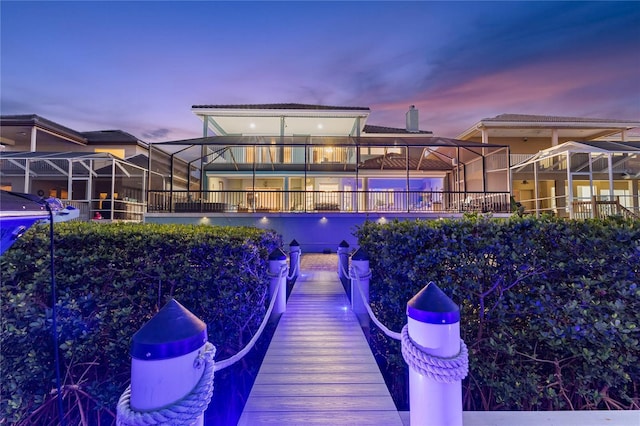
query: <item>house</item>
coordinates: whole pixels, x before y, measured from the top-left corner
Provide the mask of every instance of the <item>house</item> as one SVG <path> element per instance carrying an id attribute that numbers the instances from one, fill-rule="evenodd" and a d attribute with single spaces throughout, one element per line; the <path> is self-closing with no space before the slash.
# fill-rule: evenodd
<path id="1" fill-rule="evenodd" d="M 481 120 L 459 135 L 457 139 L 489 143 L 505 144 L 510 147 L 512 171 L 512 193 L 515 199 L 524 206 L 526 210 L 537 214 L 546 212 L 568 217 L 591 217 L 614 212 L 625 215 L 638 214 L 638 178 L 634 175 L 639 172 L 636 151 L 640 138 L 636 132 L 640 127 L 640 121 L 636 120 L 569 117 L 515 114 L 502 114 L 495 117 Z M 598 213 L 597 204 L 604 210 Z"/>
<path id="2" fill-rule="evenodd" d="M 141 221 L 146 208 L 146 190 L 149 179 L 148 166 L 148 144 L 121 130 L 79 132 L 37 115 L 0 115 L 0 185 L 3 190 L 29 193 L 44 197 L 56 197 L 80 209 L 80 217 L 84 221 L 94 217 L 110 219 Z"/>
<path id="3" fill-rule="evenodd" d="M 358 107 L 334 107 L 298 104 L 265 104 L 261 105 L 195 105 L 192 110 L 203 122 L 203 138 L 154 144 L 168 151 L 179 151 L 188 163 L 199 168 L 197 174 L 201 187 L 196 190 L 190 184 L 187 190 L 149 188 L 151 199 L 150 212 L 170 211 L 255 212 L 396 212 L 400 213 L 459 212 L 470 210 L 508 212 L 508 149 L 502 146 L 434 137 L 431 132 L 418 130 L 418 111 L 412 106 L 406 114 L 407 127 L 403 129 L 366 125 L 370 109 Z M 155 162 L 152 149 L 151 164 Z M 211 129 L 216 135 L 208 136 Z"/>
<path id="4" fill-rule="evenodd" d="M 164 187 L 150 186 L 148 211 L 145 221 L 172 221 L 276 227 L 287 238 L 293 237 L 302 245 L 315 241 L 330 248 L 337 242 L 327 238 L 349 239 L 354 227 L 366 220 L 382 220 L 453 216 L 469 212 L 510 213 L 509 150 L 507 146 L 437 137 L 418 127 L 418 111 L 414 106 L 407 109 L 405 129 L 368 125 L 369 108 L 295 104 L 261 104 L 257 105 L 196 105 L 191 109 L 203 123 L 203 137 L 155 144 L 150 148 L 150 165 L 154 168 L 156 148 L 176 153 L 193 169 L 187 178 L 187 189 L 170 174 L 164 176 Z"/>

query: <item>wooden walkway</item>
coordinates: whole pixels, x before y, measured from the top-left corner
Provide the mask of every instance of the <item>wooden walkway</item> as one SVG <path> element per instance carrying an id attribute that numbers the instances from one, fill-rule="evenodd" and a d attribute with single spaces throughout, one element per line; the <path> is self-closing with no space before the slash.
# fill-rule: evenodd
<path id="1" fill-rule="evenodd" d="M 245 426 L 268 425 L 402 425 L 401 420 L 356 317 L 351 310 L 346 295 L 335 271 L 317 270 L 302 270 L 303 274 L 298 278 L 266 354 L 238 424 Z"/>

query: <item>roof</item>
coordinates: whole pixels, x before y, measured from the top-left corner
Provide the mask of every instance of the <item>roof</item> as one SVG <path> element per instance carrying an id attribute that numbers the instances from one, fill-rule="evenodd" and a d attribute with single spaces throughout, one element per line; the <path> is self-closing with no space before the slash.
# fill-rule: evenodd
<path id="1" fill-rule="evenodd" d="M 100 131 L 81 132 L 86 136 L 87 140 L 90 145 L 114 145 L 118 146 L 131 145 L 136 145 L 144 149 L 148 149 L 149 144 L 126 132 L 121 130 L 104 130 Z"/>
<path id="2" fill-rule="evenodd" d="M 294 103 L 272 103 L 268 104 L 237 104 L 239 105 L 225 104 L 199 105 L 193 105 L 192 108 L 221 109 L 231 109 L 254 110 L 263 110 L 267 109 L 272 110 L 330 110 L 353 111 L 363 110 L 370 111 L 369 107 L 330 106 L 324 105 L 318 105 Z"/>
<path id="3" fill-rule="evenodd" d="M 640 120 L 560 116 L 535 115 L 523 114 L 502 114 L 492 118 L 484 118 L 456 137 L 459 139 L 468 140 L 481 138 L 484 131 L 490 139 L 494 137 L 511 138 L 545 138 L 552 139 L 552 132 L 557 132 L 557 136 L 564 141 L 573 140 L 589 140 L 608 137 L 640 126 Z"/>
<path id="4" fill-rule="evenodd" d="M 36 126 L 54 133 L 84 144 L 88 142 L 82 133 L 69 128 L 60 124 L 44 118 L 35 114 L 30 114 L 26 115 L 4 115 L 0 116 L 0 126 L 3 127 L 7 126 L 20 127 L 31 127 Z"/>
<path id="5" fill-rule="evenodd" d="M 602 150 L 613 152 L 619 152 L 640 151 L 640 142 L 626 142 L 604 141 L 577 141 L 576 143 L 588 146 Z"/>
<path id="6" fill-rule="evenodd" d="M 149 159 L 147 155 L 143 154 L 137 154 L 126 159 L 126 162 L 127 161 L 138 166 L 145 168 L 149 167 L 148 166 Z"/>
<path id="7" fill-rule="evenodd" d="M 363 129 L 363 133 L 368 134 L 432 134 L 432 131 L 421 130 L 416 132 L 409 131 L 402 128 L 398 128 L 382 126 L 370 125 L 366 124 Z"/>
<path id="8" fill-rule="evenodd" d="M 139 139 L 132 135 L 128 133 L 121 130 L 103 130 L 99 131 L 95 131 L 81 132 L 87 138 L 88 142 L 99 143 L 138 143 Z"/>
<path id="9" fill-rule="evenodd" d="M 501 114 L 492 118 L 483 118 L 480 122 L 520 122 L 543 123 L 566 123 L 570 122 L 579 123 L 601 123 L 612 124 L 629 123 L 630 120 L 617 119 L 601 118 L 569 117 L 540 115 L 518 114 Z M 640 127 L 640 121 L 636 124 Z"/>
<path id="10" fill-rule="evenodd" d="M 111 154 L 102 152 L 98 153 L 92 152 L 79 152 L 75 151 L 61 152 L 46 152 L 38 151 L 34 152 L 28 151 L 10 151 L 8 152 L 0 152 L 0 159 L 48 159 L 46 160 L 67 159 L 114 159 L 120 161 L 127 161 L 119 159 Z"/>
<path id="11" fill-rule="evenodd" d="M 640 155 L 640 142 L 619 142 L 601 141 L 597 142 L 593 141 L 571 141 L 539 151 L 538 153 L 526 160 L 517 164 L 511 165 L 512 169 L 521 169 L 523 166 L 534 163 L 542 159 L 562 154 L 569 152 L 574 153 L 616 153 Z"/>
<path id="12" fill-rule="evenodd" d="M 411 156 L 408 159 L 404 154 L 388 153 L 388 154 L 371 158 L 366 160 L 360 168 L 367 169 L 394 170 L 406 170 L 407 166 L 411 170 L 449 171 L 453 168 L 451 162 L 448 163 L 439 158 L 432 156 L 426 158 Z"/>
<path id="13" fill-rule="evenodd" d="M 68 161 L 72 160 L 73 170 L 72 174 L 75 176 L 82 176 L 88 173 L 88 168 L 81 164 L 84 160 L 93 160 L 94 164 L 94 171 L 98 171 L 103 170 L 110 174 L 111 166 L 100 167 L 102 165 L 112 161 L 121 167 L 130 167 L 134 169 L 143 170 L 147 168 L 148 162 L 140 165 L 135 162 L 118 158 L 109 153 L 81 152 L 40 152 L 12 151 L 0 153 L 0 162 L 2 162 L 2 171 L 7 175 L 24 175 L 24 168 L 17 162 L 21 160 L 31 160 L 30 171 L 38 175 L 44 176 L 59 175 L 65 171 L 61 167 L 61 161 Z M 58 164 L 57 168 L 51 165 Z"/>

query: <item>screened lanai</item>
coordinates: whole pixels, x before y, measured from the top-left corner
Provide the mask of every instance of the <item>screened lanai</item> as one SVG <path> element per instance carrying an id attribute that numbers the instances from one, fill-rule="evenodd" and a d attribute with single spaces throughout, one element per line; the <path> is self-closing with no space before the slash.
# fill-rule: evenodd
<path id="1" fill-rule="evenodd" d="M 217 136 L 153 144 L 150 150 L 150 168 L 154 171 L 166 170 L 162 186 L 159 179 L 149 182 L 149 212 L 231 212 L 235 213 L 266 212 L 316 212 L 321 211 L 344 212 L 450 212 L 479 211 L 509 212 L 509 151 L 507 146 L 476 143 L 436 137 L 305 136 Z M 178 160 L 187 168 L 175 168 Z"/>
<path id="2" fill-rule="evenodd" d="M 536 214 L 549 213 L 564 217 L 575 218 L 594 218 L 614 215 L 639 217 L 640 142 L 616 142 L 591 141 L 587 142 L 569 142 L 541 151 L 527 161 L 511 166 L 513 182 L 520 181 L 519 187 L 531 189 L 514 191 L 514 198 L 523 205 L 525 211 Z"/>
<path id="3" fill-rule="evenodd" d="M 148 160 L 144 156 L 140 164 L 118 158 L 108 153 L 74 152 L 2 152 L 0 156 L 0 178 L 2 189 L 41 196 L 58 198 L 66 205 L 71 205 L 81 210 L 79 220 L 98 218 L 106 220 L 141 221 L 146 208 L 147 169 L 146 164 Z"/>

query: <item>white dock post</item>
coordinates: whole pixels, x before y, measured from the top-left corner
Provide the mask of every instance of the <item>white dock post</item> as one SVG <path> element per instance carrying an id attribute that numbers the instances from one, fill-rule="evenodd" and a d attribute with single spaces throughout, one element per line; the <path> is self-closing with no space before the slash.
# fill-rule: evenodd
<path id="1" fill-rule="evenodd" d="M 348 274 L 349 268 L 349 244 L 344 240 L 342 240 L 338 247 L 337 251 L 338 259 L 338 275 L 341 282 L 344 288 L 348 298 L 351 300 L 351 291 L 349 283 L 349 278 Z"/>
<path id="2" fill-rule="evenodd" d="M 269 254 L 268 258 L 270 281 L 269 292 L 270 298 L 277 297 L 271 314 L 270 320 L 274 320 L 280 317 L 286 310 L 286 282 L 287 274 L 282 274 L 282 268 L 286 266 L 286 255 L 279 247 Z"/>
<path id="3" fill-rule="evenodd" d="M 213 365 L 206 366 L 205 356 L 213 346 L 207 343 L 207 325 L 176 301 L 172 299 L 133 336 L 130 351 L 132 357 L 131 372 L 131 386 L 122 396 L 118 405 L 117 424 L 122 426 L 141 424 L 143 416 L 146 424 L 160 424 L 165 420 L 177 425 L 188 424 L 202 426 L 204 421 L 204 412 L 210 401 L 213 388 Z M 187 397 L 189 405 L 185 410 L 185 398 L 194 391 L 203 392 L 195 395 L 196 401 Z M 173 404 L 182 406 L 175 411 L 170 410 Z M 201 380 L 210 380 L 210 383 L 201 383 Z"/>
<path id="4" fill-rule="evenodd" d="M 300 273 L 301 251 L 299 243 L 294 239 L 289 244 L 290 249 L 289 256 L 289 265 L 290 271 L 294 271 L 293 277 L 292 275 L 290 279 L 287 279 L 287 285 L 293 285 L 297 279 Z"/>
<path id="5" fill-rule="evenodd" d="M 354 272 L 358 278 L 351 278 L 351 295 L 352 309 L 358 318 L 362 327 L 369 328 L 370 321 L 366 307 L 369 302 L 369 294 L 370 274 L 369 258 L 364 249 L 360 248 L 351 256 L 351 264 Z M 358 283 L 360 288 L 358 288 Z"/>
<path id="6" fill-rule="evenodd" d="M 408 324 L 403 331 L 402 347 L 403 355 L 409 366 L 410 396 L 410 425 L 415 426 L 462 426 L 462 378 L 466 376 L 468 369 L 468 364 L 466 347 L 460 338 L 460 311 L 458 306 L 431 281 L 407 303 Z M 418 371 L 422 368 L 417 366 L 423 354 L 436 360 L 426 370 Z M 414 359 L 410 351 L 422 353 Z"/>

